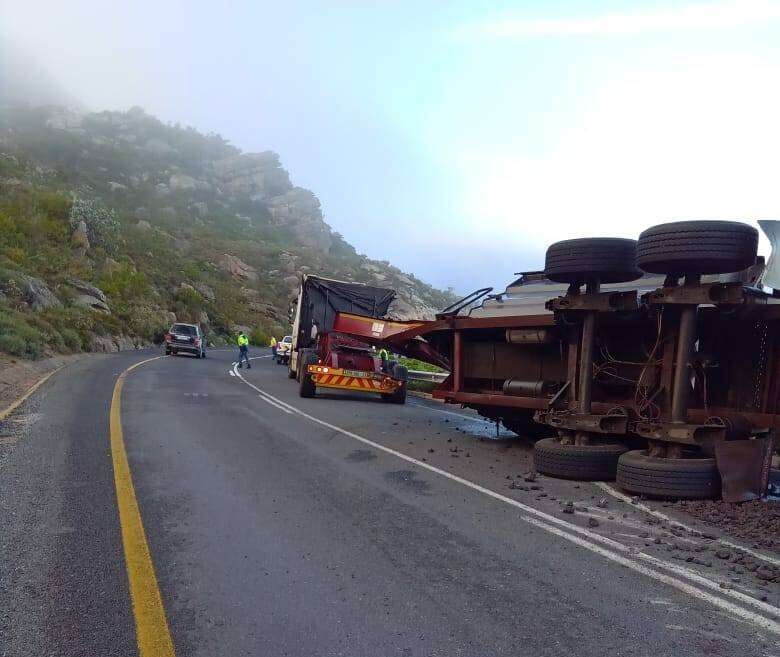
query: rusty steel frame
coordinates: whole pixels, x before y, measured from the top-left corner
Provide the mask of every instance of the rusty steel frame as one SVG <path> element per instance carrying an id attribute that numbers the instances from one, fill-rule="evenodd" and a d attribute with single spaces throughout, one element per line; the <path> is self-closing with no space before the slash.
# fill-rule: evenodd
<path id="1" fill-rule="evenodd" d="M 702 282 L 702 274 L 668 274 L 661 286 L 640 296 L 637 290 L 602 291 L 597 279 L 570 282 L 565 294 L 545 301 L 546 313 L 510 316 L 456 315 L 462 306 L 439 314 L 434 321 L 396 321 L 339 312 L 330 335 L 360 340 L 362 345 L 387 346 L 397 353 L 428 361 L 451 371 L 434 392 L 434 397 L 471 408 L 519 433 L 536 434 L 539 428 L 557 433 L 562 444 L 588 445 L 593 437 L 606 435 L 645 440 L 650 457 L 681 458 L 693 447 L 709 457 L 722 452 L 728 438 L 744 439 L 780 431 L 780 303 L 760 285 L 760 278 L 735 277 L 747 282 Z M 403 384 L 385 375 L 382 379 L 352 370 L 335 371 L 310 365 L 308 371 L 319 386 L 357 389 L 398 387 Z M 538 289 L 520 301 L 516 307 L 539 308 Z M 722 475 L 733 474 L 735 465 L 718 463 Z"/>
<path id="2" fill-rule="evenodd" d="M 780 348 L 780 306 L 736 283 L 702 283 L 694 276 L 680 285 L 666 285 L 643 296 L 638 304 L 635 291 L 612 296 L 592 286 L 583 293 L 548 300 L 552 313 L 493 317 L 450 316 L 427 322 L 387 322 L 379 336 L 366 335 L 366 318 L 347 316 L 337 319 L 336 330 L 360 336 L 369 343 L 386 345 L 395 351 L 446 367 L 452 374 L 433 391 L 434 398 L 478 409 L 492 417 L 532 417 L 572 435 L 608 433 L 645 439 L 655 454 L 679 455 L 682 446 L 698 446 L 708 449 L 720 439 L 766 430 L 780 430 Z M 658 343 L 640 385 L 654 391 L 648 396 L 658 414 L 649 418 L 638 413 L 632 386 L 608 385 L 593 373 L 602 365 L 596 343 L 623 344 L 640 359 L 639 344 L 656 333 Z M 503 382 L 511 378 L 540 384 L 529 389 L 546 391 L 532 396 L 503 393 Z M 694 349 L 697 340 L 715 350 L 716 369 L 702 372 L 702 354 Z M 514 340 L 508 337 L 512 331 L 545 331 L 545 340 Z M 619 369 L 616 378 L 636 379 L 640 368 L 634 363 L 626 366 L 627 376 Z M 696 388 L 690 385 L 696 375 Z"/>

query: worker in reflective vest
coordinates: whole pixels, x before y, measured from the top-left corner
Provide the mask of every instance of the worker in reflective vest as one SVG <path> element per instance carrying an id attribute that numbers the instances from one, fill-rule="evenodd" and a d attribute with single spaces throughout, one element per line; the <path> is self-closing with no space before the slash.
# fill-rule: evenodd
<path id="1" fill-rule="evenodd" d="M 243 332 L 239 332 L 237 343 L 239 347 L 239 351 L 238 368 L 242 368 L 242 361 L 246 360 L 247 368 L 251 370 L 251 364 L 248 355 L 248 351 L 249 339 Z"/>
<path id="2" fill-rule="evenodd" d="M 384 348 L 379 350 L 378 355 L 381 360 L 382 364 L 382 371 L 387 373 L 387 368 L 390 355 L 388 350 Z"/>
<path id="3" fill-rule="evenodd" d="M 272 353 L 272 355 L 275 359 L 276 356 L 277 350 L 277 341 L 276 339 L 273 335 L 270 339 L 270 345 Z"/>

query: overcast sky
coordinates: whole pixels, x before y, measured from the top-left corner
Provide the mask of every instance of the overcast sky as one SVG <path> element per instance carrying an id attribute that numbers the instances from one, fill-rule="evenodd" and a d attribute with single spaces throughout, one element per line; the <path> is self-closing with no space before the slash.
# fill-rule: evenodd
<path id="1" fill-rule="evenodd" d="M 49 2 L 0 0 L 0 39 L 33 54 L 62 86 L 91 109 L 124 109 L 137 104 L 161 118 L 220 133 L 245 151 L 276 150 L 297 185 L 312 189 L 321 199 L 326 220 L 361 252 L 390 262 L 435 284 L 465 291 L 487 284 L 503 287 L 514 272 L 542 267 L 545 247 L 554 240 L 591 235 L 637 236 L 645 226 L 676 219 L 780 219 L 778 160 L 780 156 L 780 2 L 744 0 L 739 2 L 474 2 L 403 1 L 241 2 Z"/>

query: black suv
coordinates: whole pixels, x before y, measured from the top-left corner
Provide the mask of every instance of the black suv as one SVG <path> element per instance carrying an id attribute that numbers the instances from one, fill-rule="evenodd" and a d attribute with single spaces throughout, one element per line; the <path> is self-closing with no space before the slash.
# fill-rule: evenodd
<path id="1" fill-rule="evenodd" d="M 165 336 L 165 351 L 166 355 L 176 355 L 181 352 L 194 354 L 196 358 L 205 358 L 206 356 L 204 337 L 199 326 L 194 324 L 174 323 Z"/>

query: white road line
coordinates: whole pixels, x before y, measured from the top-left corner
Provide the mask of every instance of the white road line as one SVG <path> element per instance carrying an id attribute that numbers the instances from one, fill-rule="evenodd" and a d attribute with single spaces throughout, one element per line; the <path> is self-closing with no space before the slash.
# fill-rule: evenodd
<path id="1" fill-rule="evenodd" d="M 280 401 L 273 398 L 265 392 L 253 384 L 245 380 L 238 372 L 237 367 L 237 363 L 234 363 L 231 373 L 234 377 L 238 377 L 245 383 L 257 392 L 259 398 L 280 410 L 286 413 L 291 414 L 293 411 L 285 407 Z"/>
<path id="2" fill-rule="evenodd" d="M 603 557 L 655 580 L 666 584 L 697 599 L 702 600 L 731 613 L 740 618 L 757 625 L 776 634 L 780 634 L 780 623 L 764 617 L 727 600 L 709 593 L 676 577 L 662 573 L 638 563 L 630 558 L 603 548 L 580 537 L 569 533 L 559 528 L 550 526 L 546 523 L 528 516 L 521 516 L 522 520 L 578 545 Z"/>
<path id="3" fill-rule="evenodd" d="M 264 401 L 284 412 L 290 414 L 293 412 L 272 400 L 262 394 L 258 394 L 258 397 Z"/>
<path id="4" fill-rule="evenodd" d="M 687 531 L 694 532 L 699 531 L 684 523 L 646 505 L 640 502 L 633 504 L 630 497 L 615 489 L 605 482 L 594 482 L 597 486 L 612 496 L 622 501 L 627 502 L 651 515 L 667 522 L 681 526 Z M 727 539 L 721 538 L 717 541 L 723 545 L 734 549 L 738 549 L 749 554 L 754 557 L 775 565 L 780 567 L 780 559 L 753 549 L 742 544 Z"/>
<path id="5" fill-rule="evenodd" d="M 296 413 L 301 414 L 302 412 L 280 399 L 261 389 L 247 380 L 239 373 L 234 366 L 234 375 L 247 385 L 257 392 L 261 396 L 268 401 L 271 400 L 275 403 L 275 405 L 288 413 Z"/>
<path id="6" fill-rule="evenodd" d="M 780 618 L 780 609 L 731 589 L 723 589 L 694 572 L 634 550 L 623 544 L 591 531 L 560 519 L 475 483 L 368 439 L 309 414 L 262 390 L 248 381 L 234 368 L 235 375 L 243 382 L 256 391 L 275 401 L 289 411 L 327 428 L 451 480 L 519 509 L 525 513 L 521 518 L 549 532 L 595 552 L 640 573 L 670 585 L 697 598 L 705 601 L 776 634 L 780 635 L 780 622 L 772 618 Z M 708 588 L 716 588 L 718 595 L 714 595 L 692 584 L 672 575 L 668 575 L 638 562 L 636 558 L 647 559 L 657 568 L 662 568 L 700 584 L 705 581 Z M 741 603 L 751 605 L 769 613 L 770 618 L 728 600 L 724 596 L 739 599 Z"/>
<path id="7" fill-rule="evenodd" d="M 679 575 L 686 577 L 690 580 L 704 587 L 712 589 L 722 594 L 725 592 L 742 603 L 751 605 L 764 612 L 777 615 L 780 610 L 772 605 L 745 594 L 732 588 L 725 589 L 721 589 L 720 583 L 707 578 L 694 571 L 679 565 L 664 561 L 648 554 L 640 552 L 637 557 L 656 566 L 662 567 Z M 722 579 L 722 582 L 731 588 L 731 584 Z"/>

